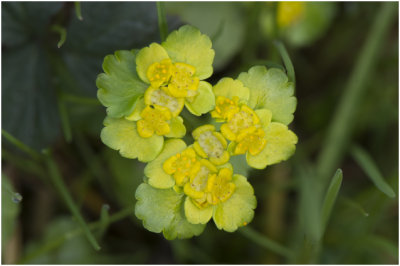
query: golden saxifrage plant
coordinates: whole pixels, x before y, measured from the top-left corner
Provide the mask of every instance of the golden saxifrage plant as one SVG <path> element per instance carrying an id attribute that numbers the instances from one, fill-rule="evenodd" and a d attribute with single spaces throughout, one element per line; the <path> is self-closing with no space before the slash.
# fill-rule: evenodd
<path id="1" fill-rule="evenodd" d="M 293 85 L 281 69 L 254 66 L 234 79 L 224 77 L 214 86 L 204 80 L 212 76 L 214 53 L 211 40 L 194 27 L 186 25 L 171 33 L 162 44 L 153 43 L 139 50 L 119 51 L 105 57 L 103 65 L 104 72 L 97 77 L 98 97 L 107 110 L 101 137 L 104 144 L 120 152 L 121 156 L 146 162 L 144 182 L 136 189 L 135 215 L 143 221 L 143 226 L 150 231 L 158 233 L 162 232 L 167 239 L 188 238 L 202 233 L 207 223 L 212 219 L 218 228 L 230 232 L 248 224 L 253 219 L 256 200 L 253 188 L 245 176 L 237 174 L 229 158 L 245 153 L 247 164 L 251 167 L 258 169 L 287 160 L 294 152 L 298 137 L 286 127 L 292 120 L 296 105 Z M 188 145 L 181 139 L 187 134 L 184 121 L 180 114 L 184 107 L 195 116 L 210 114 L 213 119 L 213 123 L 200 126 L 191 132 L 195 142 Z"/>

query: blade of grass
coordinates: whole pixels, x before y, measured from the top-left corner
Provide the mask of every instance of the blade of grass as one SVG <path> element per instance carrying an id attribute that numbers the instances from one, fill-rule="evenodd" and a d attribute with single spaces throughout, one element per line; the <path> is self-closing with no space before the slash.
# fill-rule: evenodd
<path id="1" fill-rule="evenodd" d="M 8 151 L 3 148 L 2 151 L 1 155 L 4 160 L 26 173 L 30 174 L 35 175 L 41 178 L 42 181 L 46 182 L 46 175 L 44 170 L 41 164 L 37 163 L 36 161 L 24 158 L 22 156 L 18 156 Z"/>
<path id="2" fill-rule="evenodd" d="M 388 196 L 388 197 L 393 198 L 396 196 L 394 191 L 390 186 L 384 179 L 378 168 L 369 154 L 365 150 L 358 146 L 352 146 L 350 151 L 352 156 L 356 160 L 359 165 L 378 189 Z"/>
<path id="3" fill-rule="evenodd" d="M 75 8 L 75 12 L 78 19 L 82 21 L 83 19 L 81 12 L 81 7 L 80 2 L 76 1 L 75 3 L 74 1 Z"/>
<path id="4" fill-rule="evenodd" d="M 88 240 L 96 251 L 100 250 L 100 247 L 93 235 L 90 231 L 87 225 L 79 211 L 77 206 L 74 202 L 67 188 L 64 183 L 60 172 L 56 164 L 51 155 L 51 150 L 47 149 L 43 151 L 44 156 L 44 160 L 46 164 L 50 177 L 55 186 L 61 195 L 67 206 L 80 225 L 86 236 Z"/>
<path id="5" fill-rule="evenodd" d="M 110 219 L 109 212 L 110 207 L 108 204 L 104 204 L 102 207 L 100 217 L 100 222 L 101 226 L 100 227 L 99 238 L 102 238 L 108 227 L 110 223 Z"/>
<path id="6" fill-rule="evenodd" d="M 159 27 L 161 40 L 162 42 L 165 41 L 168 35 L 168 29 L 165 12 L 164 3 L 159 1 L 156 3 L 157 7 L 158 23 Z"/>
<path id="7" fill-rule="evenodd" d="M 65 28 L 59 25 L 53 25 L 51 28 L 52 31 L 58 33 L 60 35 L 60 39 L 58 43 L 57 42 L 57 47 L 60 48 L 65 43 L 66 39 L 66 37 L 67 33 Z"/>
<path id="8" fill-rule="evenodd" d="M 396 3 L 391 2 L 380 3 L 381 7 L 377 13 L 368 35 L 367 39 L 357 59 L 356 63 L 349 79 L 344 89 L 343 94 L 328 130 L 324 145 L 317 162 L 317 169 L 321 182 L 319 189 L 320 194 L 324 189 L 331 172 L 335 169 L 340 161 L 351 138 L 356 112 L 359 106 L 360 99 L 368 86 L 366 84 L 374 65 L 375 60 L 380 50 L 381 44 L 385 42 L 385 37 L 392 23 L 397 10 Z"/>
<path id="9" fill-rule="evenodd" d="M 217 39 L 221 36 L 225 26 L 225 20 L 222 20 L 219 24 L 217 31 L 212 35 L 214 36 L 211 36 L 211 39 L 212 43 L 216 42 Z"/>
<path id="10" fill-rule="evenodd" d="M 69 120 L 67 109 L 65 104 L 62 98 L 61 93 L 60 91 L 57 96 L 58 107 L 60 115 L 60 118 L 62 126 L 64 136 L 67 143 L 70 143 L 72 140 L 72 132 Z"/>
<path id="11" fill-rule="evenodd" d="M 62 92 L 62 100 L 68 102 L 80 104 L 89 105 L 96 105 L 100 106 L 101 104 L 97 98 L 86 97 L 78 96 Z"/>
<path id="12" fill-rule="evenodd" d="M 287 71 L 289 81 L 293 82 L 294 86 L 296 85 L 295 73 L 293 65 L 289 55 L 285 47 L 282 42 L 278 41 L 275 41 L 274 43 L 281 56 L 283 62 Z"/>
<path id="13" fill-rule="evenodd" d="M 365 211 L 365 209 L 357 202 L 356 202 L 349 198 L 341 197 L 341 202 L 342 202 L 346 205 L 360 212 L 363 216 L 368 217 L 369 215 L 369 213 Z"/>
<path id="14" fill-rule="evenodd" d="M 278 243 L 259 233 L 248 226 L 239 229 L 238 232 L 239 232 L 246 237 L 252 241 L 268 250 L 272 251 L 285 257 L 291 257 L 292 255 L 292 251 Z"/>
<path id="15" fill-rule="evenodd" d="M 18 148 L 26 153 L 36 160 L 40 160 L 41 156 L 40 154 L 28 146 L 23 143 L 19 140 L 3 129 L 2 130 L 2 136 L 6 138 L 7 140 Z"/>
<path id="16" fill-rule="evenodd" d="M 338 169 L 333 177 L 326 194 L 322 208 L 322 215 L 321 220 L 322 226 L 321 224 L 322 231 L 324 231 L 331 214 L 334 205 L 341 186 L 343 177 L 343 173 L 341 169 Z M 324 234 L 322 233 L 321 237 Z"/>

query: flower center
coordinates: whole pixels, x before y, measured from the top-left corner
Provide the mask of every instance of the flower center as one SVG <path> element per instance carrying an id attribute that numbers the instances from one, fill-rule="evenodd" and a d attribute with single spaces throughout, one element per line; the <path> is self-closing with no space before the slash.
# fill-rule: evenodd
<path id="1" fill-rule="evenodd" d="M 170 133 L 170 127 L 167 121 L 171 119 L 171 113 L 166 107 L 158 106 L 150 107 L 152 106 L 146 106 L 141 113 L 141 118 L 137 123 L 137 127 L 138 133 L 141 137 L 146 138 L 151 137 L 155 133 L 158 135 L 164 135 Z"/>
<path id="2" fill-rule="evenodd" d="M 168 83 L 172 75 L 173 70 L 174 72 L 174 67 L 170 59 L 165 59 L 161 61 L 154 63 L 148 68 L 147 72 L 147 76 L 150 81 L 152 87 L 157 88 Z"/>
<path id="3" fill-rule="evenodd" d="M 168 174 L 173 175 L 177 185 L 182 187 L 189 179 L 189 175 L 194 167 L 198 167 L 199 163 L 196 157 L 196 154 L 193 148 L 189 147 L 183 151 L 169 158 L 164 162 L 163 166 L 163 170 Z"/>
<path id="4" fill-rule="evenodd" d="M 185 97 L 191 97 L 196 96 L 199 83 L 199 78 L 193 76 L 195 72 L 195 68 L 193 66 L 183 63 L 174 63 L 174 71 L 172 72 L 172 76 L 167 88 L 169 93 L 173 96 L 178 98 Z"/>
<path id="5" fill-rule="evenodd" d="M 144 98 L 146 104 L 149 105 L 155 105 L 162 106 L 168 108 L 171 113 L 173 117 L 178 116 L 181 111 L 184 105 L 184 99 L 182 98 L 176 98 L 169 95 L 163 90 L 159 88 L 155 88 L 149 87 L 146 91 Z"/>
<path id="6" fill-rule="evenodd" d="M 219 171 L 218 175 L 214 175 L 209 178 L 207 184 L 207 190 L 209 194 L 206 201 L 210 204 L 215 205 L 221 202 L 224 202 L 230 198 L 233 193 L 235 189 L 235 183 L 231 182 L 232 178 L 232 170 L 228 168 L 223 168 Z"/>
<path id="7" fill-rule="evenodd" d="M 212 117 L 215 118 L 219 118 L 224 120 L 228 120 L 229 119 L 240 110 L 239 106 L 238 105 L 239 98 L 235 95 L 232 100 L 222 96 L 218 96 L 216 100 L 216 105 L 215 110 L 211 112 Z"/>
<path id="8" fill-rule="evenodd" d="M 254 126 L 242 131 L 237 137 L 236 142 L 238 143 L 235 147 L 234 151 L 233 151 L 235 155 L 242 154 L 246 153 L 248 150 L 250 154 L 254 156 L 260 153 L 264 148 L 266 144 L 266 140 L 264 139 L 265 133 L 263 129 Z"/>
<path id="9" fill-rule="evenodd" d="M 241 131 L 246 129 L 252 126 L 259 125 L 260 121 L 256 113 L 250 108 L 246 105 L 242 105 L 240 111 L 232 115 L 230 119 L 229 119 L 227 123 L 221 126 L 221 131 L 224 136 L 228 139 L 232 141 L 236 140 L 237 136 Z"/>

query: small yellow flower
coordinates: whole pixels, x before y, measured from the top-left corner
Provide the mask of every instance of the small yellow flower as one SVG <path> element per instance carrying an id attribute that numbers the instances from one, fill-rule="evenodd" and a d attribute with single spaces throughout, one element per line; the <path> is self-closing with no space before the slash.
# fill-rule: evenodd
<path id="1" fill-rule="evenodd" d="M 300 19 L 304 12 L 304 7 L 305 3 L 303 2 L 279 2 L 277 8 L 277 21 L 278 27 L 282 28 L 287 27 L 294 23 Z"/>
<path id="2" fill-rule="evenodd" d="M 225 97 L 219 96 L 216 99 L 216 105 L 215 109 L 211 113 L 212 117 L 218 119 L 227 120 L 237 113 L 240 109 L 238 105 L 239 98 L 236 96 L 233 97 L 232 100 Z"/>
<path id="3" fill-rule="evenodd" d="M 147 106 L 141 113 L 142 120 L 137 121 L 137 129 L 140 136 L 144 138 L 149 138 L 155 133 L 160 136 L 168 134 L 170 131 L 170 127 L 167 121 L 171 119 L 171 114 L 168 108 L 159 106 L 154 106 L 154 108 L 150 107 L 151 106 Z"/>
<path id="4" fill-rule="evenodd" d="M 181 152 L 168 158 L 163 164 L 163 170 L 168 174 L 173 176 L 177 185 L 182 186 L 189 180 L 189 176 L 193 168 L 197 167 L 199 163 L 196 154 L 195 150 L 191 147 L 189 147 Z"/>
<path id="5" fill-rule="evenodd" d="M 230 157 L 228 152 L 226 150 L 227 146 L 227 142 L 221 133 L 215 131 L 215 127 L 212 125 L 205 125 L 195 129 L 192 134 L 195 140 L 193 147 L 200 156 L 204 158 L 208 158 L 212 163 L 216 165 L 220 165 L 228 162 Z"/>

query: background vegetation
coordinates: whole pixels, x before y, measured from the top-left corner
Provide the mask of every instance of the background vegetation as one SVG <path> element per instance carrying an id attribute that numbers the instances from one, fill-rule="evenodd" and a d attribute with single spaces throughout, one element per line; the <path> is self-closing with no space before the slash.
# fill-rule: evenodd
<path id="1" fill-rule="evenodd" d="M 277 3 L 250 2 L 246 3 L 166 3 L 167 20 L 170 31 L 187 22 L 197 27 L 212 38 L 216 52 L 214 75 L 210 82 L 214 84 L 224 76 L 236 77 L 255 63 L 284 68 L 280 55 L 285 46 L 295 70 L 298 105 L 291 128 L 299 137 L 296 154 L 289 161 L 261 170 L 250 170 L 247 175 L 254 188 L 258 203 L 254 220 L 249 226 L 234 233 L 219 231 L 211 222 L 201 236 L 186 240 L 167 241 L 162 236 L 145 230 L 133 213 L 135 189 L 142 180 L 144 164 L 124 158 L 101 143 L 99 136 L 105 111 L 96 98 L 95 76 L 100 73 L 103 58 L 116 50 L 140 48 L 160 39 L 156 3 L 72 3 L 2 2 L 2 263 L 81 263 L 154 263 L 250 263 L 345 263 L 398 264 L 398 4 L 394 2 L 362 2 L 330 3 L 329 21 L 302 45 L 268 26 L 274 19 Z M 186 113 L 189 131 L 208 117 L 195 118 Z M 321 23 L 316 16 L 307 25 L 306 35 Z M 289 61 L 285 58 L 286 66 L 290 75 Z"/>

